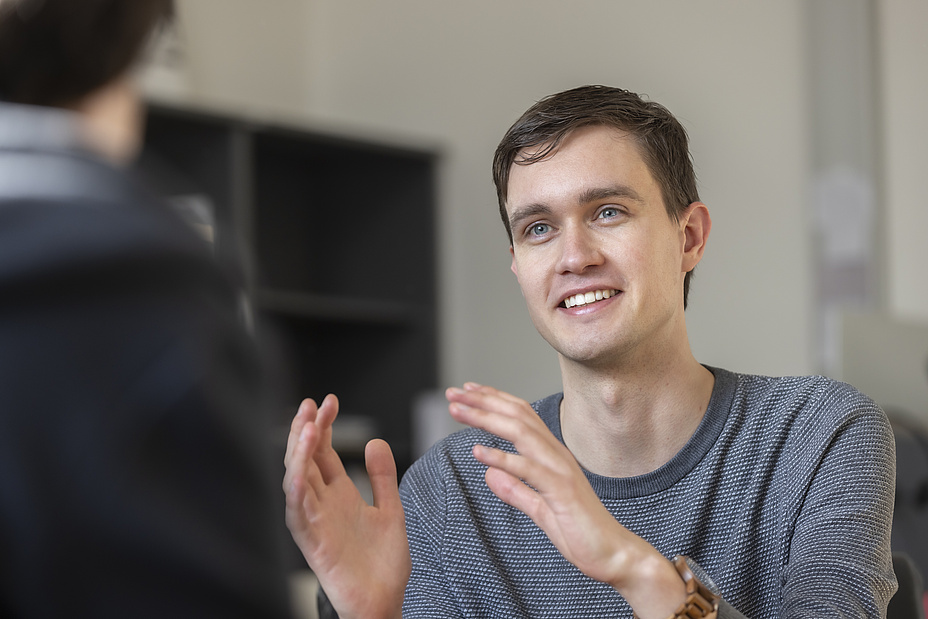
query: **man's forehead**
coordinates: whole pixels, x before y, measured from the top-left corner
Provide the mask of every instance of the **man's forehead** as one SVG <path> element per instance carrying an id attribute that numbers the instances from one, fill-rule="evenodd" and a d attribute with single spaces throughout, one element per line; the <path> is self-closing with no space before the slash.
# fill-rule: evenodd
<path id="1" fill-rule="evenodd" d="M 536 160 L 545 160 L 554 156 L 560 151 L 568 147 L 573 142 L 585 139 L 592 135 L 600 136 L 628 144 L 634 147 L 640 156 L 639 146 L 634 136 L 627 131 L 610 125 L 598 124 L 587 124 L 570 130 L 555 140 L 524 147 L 517 152 L 513 165 L 525 165 L 525 162 Z"/>
<path id="2" fill-rule="evenodd" d="M 578 198 L 597 193 L 618 194 L 640 197 L 641 190 L 655 181 L 642 155 L 640 146 L 634 138 L 627 133 L 614 128 L 596 125 L 579 128 L 565 136 L 563 140 L 552 147 L 550 143 L 522 149 L 510 168 L 507 191 L 507 207 L 515 201 L 532 200 L 532 196 L 544 193 L 552 188 L 564 189 L 571 188 Z"/>

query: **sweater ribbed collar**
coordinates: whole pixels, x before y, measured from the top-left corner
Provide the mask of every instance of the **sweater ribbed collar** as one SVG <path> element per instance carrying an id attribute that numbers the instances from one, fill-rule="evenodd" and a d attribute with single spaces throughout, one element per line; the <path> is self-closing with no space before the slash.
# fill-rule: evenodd
<path id="1" fill-rule="evenodd" d="M 715 382 L 706 414 L 690 439 L 672 459 L 654 471 L 639 476 L 623 478 L 612 478 L 584 471 L 593 488 L 602 499 L 624 499 L 647 496 L 666 490 L 674 485 L 695 468 L 717 441 L 728 418 L 734 396 L 737 380 L 734 374 L 726 370 L 705 366 L 715 375 Z M 560 441 L 564 442 L 561 428 L 559 410 L 564 393 L 557 393 L 536 402 L 533 406 L 545 423 Z"/>

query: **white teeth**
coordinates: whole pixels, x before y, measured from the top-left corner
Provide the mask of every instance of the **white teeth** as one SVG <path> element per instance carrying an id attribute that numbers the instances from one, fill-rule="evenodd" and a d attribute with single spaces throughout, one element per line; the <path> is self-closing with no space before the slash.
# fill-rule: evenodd
<path id="1" fill-rule="evenodd" d="M 567 298 L 564 302 L 566 308 L 571 308 L 576 306 L 580 306 L 595 302 L 603 299 L 607 299 L 615 295 L 618 292 L 614 290 L 599 290 L 578 294 Z"/>

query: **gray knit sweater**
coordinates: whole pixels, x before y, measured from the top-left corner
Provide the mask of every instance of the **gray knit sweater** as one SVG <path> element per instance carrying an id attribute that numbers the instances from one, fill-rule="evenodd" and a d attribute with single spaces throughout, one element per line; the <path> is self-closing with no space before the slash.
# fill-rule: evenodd
<path id="1" fill-rule="evenodd" d="M 872 401 L 849 386 L 820 377 L 775 378 L 737 374 L 710 367 L 717 380 L 706 415 L 691 439 L 671 461 L 653 472 L 635 478 L 608 478 L 588 473 L 586 477 L 605 505 L 622 524 L 654 545 L 664 556 L 688 555 L 704 569 L 723 596 L 720 617 L 772 618 L 883 617 L 896 585 L 891 565 L 890 536 L 895 471 L 893 435 L 885 415 Z M 631 617 L 632 611 L 617 591 L 582 574 L 562 557 L 543 532 L 527 516 L 503 503 L 488 490 L 483 477 L 485 467 L 474 459 L 470 449 L 477 443 L 512 450 L 511 444 L 479 430 L 465 429 L 438 443 L 405 474 L 401 488 L 414 567 L 404 603 L 404 617 L 446 619 L 458 617 L 489 618 L 549 617 L 553 619 Z M 533 404 L 552 432 L 562 440 L 558 411 L 561 393 Z"/>

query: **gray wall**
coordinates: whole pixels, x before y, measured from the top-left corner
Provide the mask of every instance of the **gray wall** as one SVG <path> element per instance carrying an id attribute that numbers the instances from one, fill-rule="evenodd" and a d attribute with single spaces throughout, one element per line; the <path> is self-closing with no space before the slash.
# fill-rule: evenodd
<path id="1" fill-rule="evenodd" d="M 498 216 L 489 170 L 493 149 L 505 129 L 527 106 L 546 94 L 585 83 L 607 83 L 644 93 L 669 107 L 689 129 L 702 198 L 709 206 L 714 225 L 707 252 L 694 280 L 687 317 L 693 348 L 700 361 L 741 371 L 784 374 L 820 372 L 811 203 L 812 159 L 817 136 L 811 111 L 809 0 L 653 0 L 646 2 L 611 0 L 467 0 L 179 0 L 186 62 L 172 79 L 150 87 L 155 94 L 349 131 L 391 137 L 442 148 L 439 226 L 442 382 L 482 381 L 531 399 L 560 388 L 556 358 L 532 328 L 509 264 L 507 240 Z M 878 137 L 880 267 L 882 310 L 928 321 L 928 244 L 923 239 L 928 220 L 919 185 L 928 157 L 928 124 L 925 119 L 927 42 L 917 30 L 928 21 L 925 4 L 911 0 L 881 0 L 868 4 L 878 91 L 873 127 Z M 376 216 L 376 196 L 357 196 L 364 217 Z"/>

